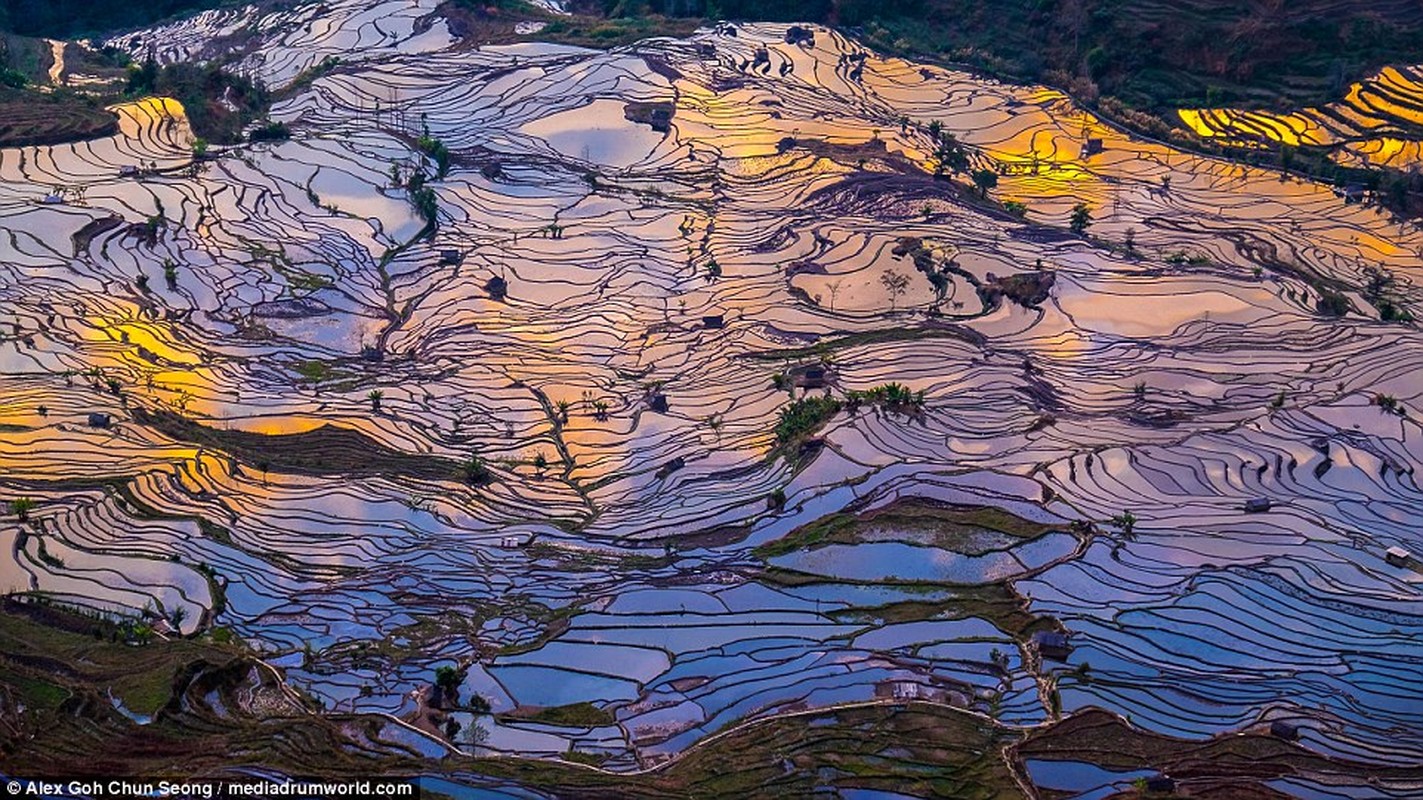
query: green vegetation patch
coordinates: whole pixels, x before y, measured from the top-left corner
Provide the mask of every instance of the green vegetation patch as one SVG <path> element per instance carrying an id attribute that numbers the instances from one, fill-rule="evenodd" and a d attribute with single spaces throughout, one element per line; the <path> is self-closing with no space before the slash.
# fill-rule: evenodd
<path id="1" fill-rule="evenodd" d="M 334 373 L 331 365 L 327 362 L 319 360 L 305 360 L 298 363 L 293 367 L 294 371 L 306 381 L 312 383 L 321 383 L 330 379 Z"/>
<path id="2" fill-rule="evenodd" d="M 178 639 L 160 646 L 130 644 L 127 635 L 132 628 L 119 620 L 48 603 L 42 599 L 25 602 L 7 598 L 0 609 L 0 685 L 25 699 L 36 712 L 56 711 L 69 697 L 114 696 L 132 712 L 151 716 L 167 705 L 172 696 L 174 677 L 193 658 L 227 660 L 239 651 L 203 641 Z"/>
<path id="3" fill-rule="evenodd" d="M 221 0 L 145 0 L 141 2 L 118 2 L 114 0 L 0 0 L 0 26 L 26 35 L 59 38 L 73 38 L 141 27 L 182 13 L 218 6 Z"/>
<path id="4" fill-rule="evenodd" d="M 616 725 L 616 719 L 611 713 L 588 702 L 581 702 L 562 706 L 541 708 L 533 711 L 511 715 L 517 718 L 559 726 L 589 728 Z"/>
<path id="5" fill-rule="evenodd" d="M 850 543 L 856 541 L 854 534 L 858 521 L 854 514 L 840 513 L 817 520 L 794 530 L 785 536 L 757 547 L 753 552 L 758 558 L 767 559 L 785 555 L 801 550 L 812 549 L 829 543 Z"/>
<path id="6" fill-rule="evenodd" d="M 975 344 L 986 343 L 986 338 L 970 328 L 947 323 L 936 323 L 925 327 L 899 327 L 854 333 L 832 339 L 823 339 L 814 345 L 802 347 L 758 351 L 746 354 L 744 358 L 760 361 L 796 361 L 811 358 L 824 358 L 836 352 L 862 346 L 868 346 L 903 341 L 942 338 L 951 338 Z"/>
<path id="7" fill-rule="evenodd" d="M 925 796 L 988 800 L 1022 798 L 1023 759 L 1071 760 L 1121 769 L 1151 768 L 1192 777 L 1193 785 L 1227 785 L 1240 794 L 1268 779 L 1312 771 L 1393 781 L 1410 777 L 1409 767 L 1380 767 L 1321 757 L 1291 743 L 1256 733 L 1230 734 L 1203 742 L 1179 740 L 1135 730 L 1113 714 L 1089 710 L 1025 734 L 955 708 L 919 702 L 870 704 L 799 716 L 778 716 L 736 725 L 660 768 L 627 776 L 586 769 L 601 757 L 572 751 L 561 760 L 448 756 L 436 766 L 402 747 L 386 745 L 388 721 L 374 716 L 346 714 L 261 715 L 236 699 L 252 668 L 239 651 L 200 640 L 155 641 L 139 648 L 94 637 L 91 629 L 102 621 L 54 608 L 21 608 L 12 600 L 0 612 L 0 694 L 25 701 L 27 712 L 6 717 L 8 737 L 0 752 L 0 770 L 73 775 L 168 774 L 177 763 L 186 774 L 217 772 L 235 764 L 317 777 L 345 778 L 352 774 L 428 774 L 442 771 L 489 776 L 554 794 L 584 798 L 645 798 L 809 796 L 826 788 L 883 790 Z M 151 724 L 137 725 L 109 707 L 110 690 L 135 712 L 155 704 L 140 691 L 115 685 L 115 676 L 150 672 L 189 700 L 182 705 L 165 703 Z M 543 710 L 559 719 L 592 720 L 596 712 L 577 705 Z M 221 714 L 205 706 L 201 699 L 213 691 L 226 699 Z"/>
<path id="8" fill-rule="evenodd" d="M 54 63 L 50 45 L 42 39 L 14 35 L 0 30 L 0 84 L 14 88 L 21 88 L 27 84 L 47 82 L 49 68 Z"/>
<path id="9" fill-rule="evenodd" d="M 973 541 L 987 531 L 1023 540 L 1034 539 L 1060 527 L 1030 521 L 995 507 L 961 507 L 945 506 L 919 499 L 899 500 L 877 511 L 864 514 L 845 512 L 830 515 L 795 529 L 782 538 L 763 544 L 754 551 L 759 558 L 768 559 L 829 544 L 855 544 L 871 541 L 900 540 L 960 552 L 971 552 L 977 548 Z"/>
<path id="10" fill-rule="evenodd" d="M 223 450 L 249 466 L 296 474 L 337 475 L 400 475 L 437 480 L 456 480 L 461 474 L 460 465 L 454 461 L 436 456 L 409 454 L 389 448 L 360 431 L 328 425 L 300 433 L 270 435 L 210 427 L 168 411 L 137 408 L 133 412 L 135 421 L 152 427 L 182 441 Z"/>
<path id="11" fill-rule="evenodd" d="M 979 618 L 989 621 L 1000 630 L 1025 644 L 1032 634 L 1040 630 L 1059 630 L 1061 626 L 1050 617 L 1033 615 L 1029 610 L 1027 600 L 1015 591 L 1009 583 L 978 585 L 955 587 L 944 597 L 945 590 L 943 586 L 898 587 L 907 590 L 922 588 L 925 598 L 898 601 L 875 607 L 862 607 L 836 612 L 832 615 L 839 621 L 857 624 L 890 624 L 939 619 Z"/>
<path id="12" fill-rule="evenodd" d="M 154 95 L 174 98 L 182 104 L 194 133 L 202 139 L 215 143 L 230 144 L 242 141 L 243 128 L 249 123 L 265 115 L 270 106 L 271 98 L 268 92 L 245 77 L 226 72 L 218 62 L 199 64 L 182 62 L 160 66 L 150 58 L 142 64 L 130 67 L 126 94 L 132 98 Z"/>
<path id="13" fill-rule="evenodd" d="M 1270 797 L 1270 791 L 1250 791 L 1266 780 L 1318 771 L 1350 776 L 1356 780 L 1406 780 L 1405 775 L 1416 776 L 1417 768 L 1398 766 L 1389 767 L 1332 759 L 1258 730 L 1247 733 L 1228 733 L 1206 741 L 1178 739 L 1137 729 L 1116 715 L 1099 709 L 1088 709 L 1033 732 L 1024 741 L 1011 747 L 1008 755 L 1014 759 L 1055 760 L 1093 763 L 1112 770 L 1151 769 L 1175 776 L 1191 775 L 1192 796 L 1245 797 Z M 1202 787 L 1213 784 L 1222 789 L 1217 792 L 1204 792 Z"/>
<path id="14" fill-rule="evenodd" d="M 25 145 L 46 145 L 116 135 L 119 130 L 117 117 L 103 108 L 96 99 L 64 91 L 47 94 L 0 85 L 0 147 L 12 147 Z"/>
<path id="15" fill-rule="evenodd" d="M 30 677 L 16 673 L 8 673 L 0 668 L 0 684 L 5 684 L 17 691 L 19 696 L 27 706 L 43 711 L 55 711 L 71 694 L 62 687 L 46 680 Z"/>
<path id="16" fill-rule="evenodd" d="M 829 421 L 842 407 L 841 401 L 829 396 L 808 396 L 792 402 L 780 410 L 774 430 L 778 442 L 785 444 L 813 434 Z"/>
<path id="17" fill-rule="evenodd" d="M 442 140 L 432 137 L 428 133 L 419 137 L 416 142 L 417 149 L 434 160 L 436 167 L 436 179 L 443 179 L 447 175 L 450 164 L 450 152 Z"/>

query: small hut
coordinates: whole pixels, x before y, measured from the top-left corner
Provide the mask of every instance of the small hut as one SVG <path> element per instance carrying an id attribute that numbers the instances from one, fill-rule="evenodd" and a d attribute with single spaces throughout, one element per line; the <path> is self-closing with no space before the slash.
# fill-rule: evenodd
<path id="1" fill-rule="evenodd" d="M 824 366 L 813 365 L 795 371 L 793 375 L 793 383 L 797 388 L 806 389 L 819 389 L 826 388 L 829 384 L 829 371 Z"/>
<path id="2" fill-rule="evenodd" d="M 1260 497 L 1248 499 L 1244 505 L 1244 511 L 1248 513 L 1259 513 L 1269 511 L 1272 506 L 1271 499 Z"/>
<path id="3" fill-rule="evenodd" d="M 1038 631 L 1032 635 L 1032 643 L 1041 658 L 1059 661 L 1065 661 L 1071 653 L 1069 638 L 1066 634 L 1054 631 Z"/>
<path id="4" fill-rule="evenodd" d="M 809 46 L 813 46 L 815 41 L 813 32 L 807 28 L 797 25 L 792 25 L 787 30 L 784 37 L 784 43 L 792 45 L 799 45 L 803 43 Z"/>
<path id="5" fill-rule="evenodd" d="M 508 291 L 508 285 L 506 280 L 500 276 L 493 276 L 485 283 L 485 288 L 491 299 L 498 301 L 502 301 L 506 299 Z"/>
<path id="6" fill-rule="evenodd" d="M 1146 780 L 1145 784 L 1145 788 L 1148 793 L 1153 793 L 1170 794 L 1175 792 L 1176 788 L 1175 781 L 1167 776 L 1163 775 L 1157 775 Z"/>

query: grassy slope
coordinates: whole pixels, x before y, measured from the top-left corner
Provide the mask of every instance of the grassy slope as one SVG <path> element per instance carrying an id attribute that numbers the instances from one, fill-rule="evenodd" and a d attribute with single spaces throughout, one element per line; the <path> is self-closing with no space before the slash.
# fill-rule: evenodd
<path id="1" fill-rule="evenodd" d="M 240 764 L 265 766 L 292 774 L 327 776 L 418 774 L 446 770 L 494 775 L 580 797 L 746 797 L 773 790 L 804 797 L 818 784 L 887 788 L 910 787 L 944 796 L 985 799 L 1020 796 L 999 750 L 1019 737 L 989 722 L 947 708 L 915 707 L 895 713 L 886 707 L 817 714 L 813 727 L 804 718 L 772 719 L 735 731 L 656 773 L 622 779 L 560 762 L 454 757 L 436 764 L 390 744 L 391 737 L 380 731 L 391 723 L 372 716 L 311 714 L 289 704 L 271 706 L 276 713 L 250 713 L 251 660 L 238 642 L 220 643 L 209 637 L 134 645 L 112 640 L 115 625 L 58 608 L 7 603 L 0 610 L 0 774 L 197 776 Z M 155 717 L 150 724 L 137 726 L 112 709 L 111 695 L 136 712 Z"/>
<path id="2" fill-rule="evenodd" d="M 0 146 L 52 144 L 113 134 L 118 131 L 117 118 L 103 109 L 101 103 L 71 92 L 45 93 L 33 90 L 32 85 L 48 83 L 53 58 L 49 44 L 40 39 L 0 32 L 0 72 L 11 78 L 22 78 L 28 85 L 23 87 L 10 85 L 0 79 Z"/>
<path id="3" fill-rule="evenodd" d="M 571 798 L 731 798 L 810 795 L 818 787 L 880 789 L 916 795 L 991 800 L 1024 796 L 1017 779 L 1025 759 L 1067 760 L 1104 765 L 1114 769 L 1161 769 L 1192 784 L 1192 797 L 1273 798 L 1262 782 L 1284 776 L 1332 773 L 1352 779 L 1400 780 L 1417 771 L 1326 759 L 1292 744 L 1255 732 L 1190 742 L 1135 730 L 1116 717 L 1090 709 L 1024 734 L 949 707 L 917 702 L 852 708 L 761 720 L 710 739 L 659 770 L 619 777 L 561 761 L 453 756 L 434 763 L 395 743 L 387 721 L 375 716 L 313 713 L 285 700 L 268 680 L 254 685 L 251 658 L 237 642 L 220 643 L 209 638 L 131 645 L 110 641 L 108 624 L 53 608 L 6 606 L 0 609 L 0 774 L 23 775 L 188 777 L 209 775 L 243 764 L 314 777 L 457 773 L 498 777 Z M 112 709 L 111 696 L 154 721 L 140 727 Z M 253 714 L 253 702 L 270 710 Z"/>
<path id="4" fill-rule="evenodd" d="M 1180 108 L 1244 106 L 1282 111 L 1341 99 L 1350 83 L 1388 64 L 1423 64 L 1423 4 L 1415 0 L 985 0 L 572 0 L 579 26 L 620 44 L 613 29 L 630 19 L 645 27 L 648 11 L 673 15 L 665 24 L 704 14 L 716 18 L 819 22 L 847 27 L 877 49 L 922 60 L 963 63 L 1004 79 L 1046 83 L 1066 90 L 1079 102 L 1117 124 L 1179 146 L 1252 163 L 1291 162 L 1293 171 L 1335 184 L 1360 183 L 1376 191 L 1380 204 L 1407 217 L 1423 213 L 1423 174 L 1410 175 L 1387 169 L 1350 169 L 1334 163 L 1328 148 L 1304 148 L 1284 154 L 1276 147 L 1229 149 L 1184 130 L 1175 113 Z M 548 29 L 557 38 L 562 25 Z"/>
<path id="5" fill-rule="evenodd" d="M 0 27 L 30 36 L 70 39 L 141 27 L 184 13 L 221 5 L 221 0 L 144 0 L 140 3 L 129 0 L 0 0 Z"/>
<path id="6" fill-rule="evenodd" d="M 614 46 L 652 35 L 684 35 L 704 17 L 812 21 L 856 27 L 869 43 L 895 53 L 963 62 L 1008 78 L 1045 81 L 1069 89 L 1079 99 L 1121 122 L 1162 137 L 1176 126 L 1175 108 L 1237 104 L 1282 109 L 1337 100 L 1350 82 L 1386 64 L 1423 63 L 1423 4 L 1413 0 L 918 0 L 573 0 L 574 17 L 552 17 L 513 0 L 452 0 L 442 9 L 458 29 L 479 41 L 513 39 L 510 18 L 545 17 L 551 24 L 542 37 L 591 46 Z M 121 3 L 116 0 L 0 0 L 0 25 L 34 35 L 69 36 L 142 26 L 179 13 L 222 4 L 222 0 L 161 0 L 149 3 Z M 96 124 L 77 106 L 63 110 L 77 117 L 31 139 L 75 138 Z M 222 142 L 236 138 L 228 126 L 193 120 L 205 137 Z"/>
<path id="7" fill-rule="evenodd" d="M 79 96 L 68 94 L 45 94 L 6 87 L 0 89 L 0 146 L 55 144 L 112 135 L 118 132 L 117 117 L 103 109 L 101 105 Z"/>
<path id="8" fill-rule="evenodd" d="M 669 30 L 691 17 L 818 22 L 856 28 L 874 45 L 894 52 L 931 56 L 965 62 L 1006 77 L 1068 84 L 1089 102 L 1099 93 L 1113 96 L 1135 107 L 1160 113 L 1179 107 L 1240 103 L 1274 106 L 1312 104 L 1338 98 L 1350 81 L 1385 65 L 1423 62 L 1423 4 L 1411 0 L 977 0 L 573 0 L 575 16 L 555 25 L 555 34 L 570 28 L 589 34 L 589 45 L 621 43 L 618 27 Z M 455 0 L 449 5 L 484 13 L 511 9 L 516 3 Z"/>
<path id="9" fill-rule="evenodd" d="M 52 61 L 49 45 L 38 36 L 65 39 L 100 36 L 117 31 L 146 26 L 181 14 L 221 5 L 224 0 L 155 0 L 139 3 L 110 0 L 0 0 L 0 71 L 12 70 L 26 79 L 28 86 L 0 84 L 0 146 L 55 144 L 113 135 L 118 131 L 117 119 L 101 107 L 124 98 L 125 75 L 123 58 L 102 54 L 72 44 L 68 49 L 67 68 L 119 78 L 114 87 L 101 90 L 47 92 L 48 70 Z M 248 82 L 212 68 L 181 63 L 156 70 L 131 96 L 158 94 L 177 98 L 184 106 L 196 134 L 214 143 L 238 142 L 243 126 L 264 114 L 270 100 L 265 93 Z M 236 113 L 229 111 L 223 97 L 239 106 Z"/>
<path id="10" fill-rule="evenodd" d="M 1143 108 L 1239 101 L 1305 103 L 1332 99 L 1352 79 L 1387 63 L 1423 62 L 1423 5 L 1413 0 L 1012 0 L 881 0 L 836 0 L 818 5 L 762 0 L 724 0 L 719 7 L 729 16 L 795 19 L 813 13 L 822 21 L 862 27 L 873 42 L 888 48 L 949 57 L 1020 78 L 1041 79 L 1054 72 L 1089 79 L 1097 89 Z"/>

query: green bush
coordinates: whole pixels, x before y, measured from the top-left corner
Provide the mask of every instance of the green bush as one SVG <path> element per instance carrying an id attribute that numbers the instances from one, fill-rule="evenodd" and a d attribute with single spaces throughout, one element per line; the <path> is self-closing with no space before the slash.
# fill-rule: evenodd
<path id="1" fill-rule="evenodd" d="M 1347 298 L 1341 293 L 1328 289 L 1321 289 L 1319 298 L 1316 303 L 1316 310 L 1326 316 L 1339 317 L 1347 313 L 1351 307 Z"/>
<path id="2" fill-rule="evenodd" d="M 892 381 L 864 391 L 855 390 L 847 393 L 846 402 L 853 408 L 865 403 L 884 406 L 897 410 L 917 410 L 924 405 L 924 392 L 911 392 L 906 386 Z"/>
<path id="3" fill-rule="evenodd" d="M 290 129 L 284 122 L 270 122 L 253 130 L 249 134 L 249 141 L 253 142 L 270 141 L 280 141 L 289 139 L 291 135 Z"/>
<path id="4" fill-rule="evenodd" d="M 450 153 L 442 141 L 427 134 L 421 136 L 417 141 L 417 148 L 437 162 L 437 179 L 442 179 L 447 175 L 450 161 Z"/>
<path id="5" fill-rule="evenodd" d="M 788 443 L 814 432 L 821 427 L 841 409 L 841 401 L 828 396 L 813 396 L 794 401 L 780 410 L 774 433 L 780 443 Z"/>
<path id="6" fill-rule="evenodd" d="M 12 513 L 22 522 L 27 521 L 30 513 L 35 507 L 36 503 L 33 499 L 26 497 L 22 497 L 14 500 L 10 503 Z"/>

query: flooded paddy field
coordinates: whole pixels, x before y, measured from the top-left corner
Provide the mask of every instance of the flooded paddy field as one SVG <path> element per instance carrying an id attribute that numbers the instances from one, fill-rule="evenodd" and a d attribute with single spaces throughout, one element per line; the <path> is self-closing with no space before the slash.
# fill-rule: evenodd
<path id="1" fill-rule="evenodd" d="M 1304 796 L 1411 796 L 1423 754 L 1423 573 L 1385 557 L 1389 547 L 1423 552 L 1420 427 L 1423 376 L 1423 231 L 1325 187 L 1132 139 L 1076 108 L 1066 95 L 877 55 L 832 30 L 797 38 L 781 25 L 722 27 L 605 52 L 541 43 L 473 48 L 452 36 L 430 3 L 364 1 L 262 14 L 251 8 L 213 12 L 118 41 L 169 58 L 199 57 L 215 38 L 249 32 L 242 67 L 277 89 L 305 76 L 272 113 L 291 140 L 230 147 L 195 161 L 181 105 L 154 99 L 119 107 L 120 134 L 81 144 L 0 150 L 0 498 L 31 501 L 0 521 L 0 587 L 114 615 L 144 615 L 183 635 L 219 628 L 241 639 L 319 709 L 399 718 L 406 749 L 580 761 L 629 775 L 684 756 L 712 738 L 818 711 L 930 702 L 1023 736 L 1093 708 L 1140 735 L 1198 742 L 1287 723 L 1301 758 L 1368 765 L 1383 779 L 1305 770 L 1272 780 L 1275 791 Z M 1044 746 L 1014 779 L 1094 798 L 1163 767 L 1073 761 Z M 964 170 L 991 169 L 997 185 L 979 198 L 966 174 L 935 176 L 943 132 L 967 146 Z M 1068 634 L 1068 653 L 1045 656 L 1040 634 Z M 1079 203 L 1094 217 L 1085 237 L 1067 230 Z"/>
<path id="2" fill-rule="evenodd" d="M 1375 75 L 1351 85 L 1342 101 L 1287 114 L 1240 109 L 1186 109 L 1179 113 L 1182 122 L 1199 136 L 1242 144 L 1270 141 L 1288 145 L 1312 145 L 1339 146 L 1335 158 L 1343 163 L 1381 165 L 1402 169 L 1414 168 L 1423 158 L 1416 132 L 1423 121 L 1423 73 L 1417 68 L 1386 67 Z"/>

